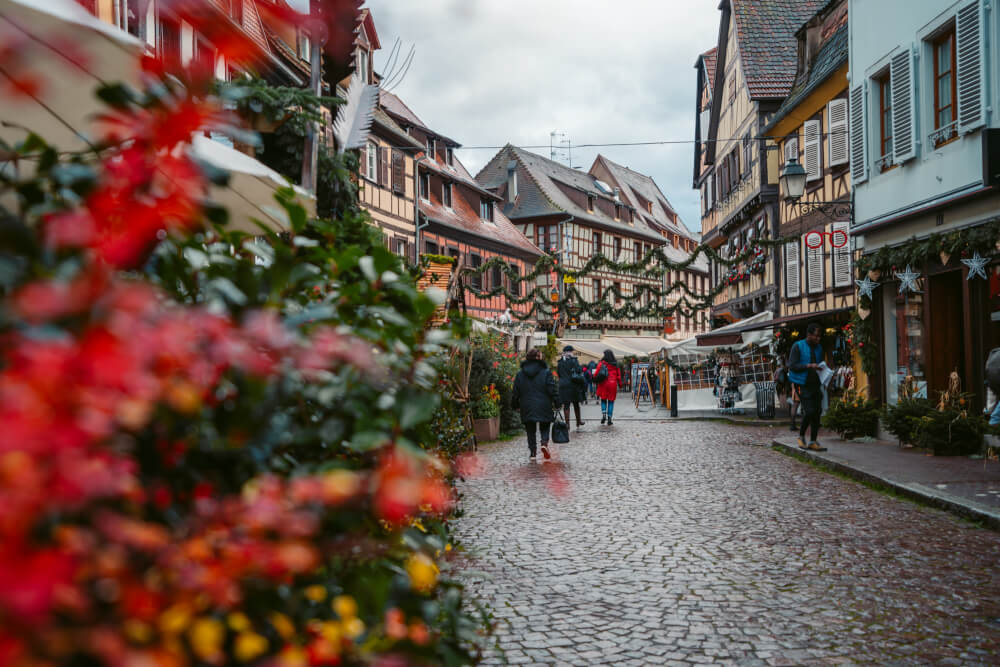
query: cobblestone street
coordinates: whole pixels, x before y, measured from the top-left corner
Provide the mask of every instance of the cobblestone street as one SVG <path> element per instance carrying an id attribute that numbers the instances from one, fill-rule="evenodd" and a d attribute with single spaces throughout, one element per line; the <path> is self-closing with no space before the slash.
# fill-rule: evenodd
<path id="1" fill-rule="evenodd" d="M 491 607 L 496 617 L 500 651 L 490 654 L 488 664 L 766 664 L 996 664 L 1000 659 L 1000 534 L 965 523 L 947 514 L 893 498 L 809 466 L 765 446 L 779 430 L 708 422 L 621 421 L 609 429 L 592 420 L 548 463 L 529 464 L 524 438 L 482 446 L 485 474 L 463 485 L 465 514 L 457 528 L 469 556 L 464 577 L 473 596 Z"/>

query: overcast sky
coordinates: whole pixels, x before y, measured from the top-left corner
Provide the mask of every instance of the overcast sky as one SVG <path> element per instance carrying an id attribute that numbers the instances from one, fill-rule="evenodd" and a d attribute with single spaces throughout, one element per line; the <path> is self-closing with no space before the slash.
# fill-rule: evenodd
<path id="1" fill-rule="evenodd" d="M 550 131 L 558 130 L 575 144 L 614 143 L 693 139 L 695 112 L 695 59 L 716 44 L 719 18 L 718 0 L 368 0 L 383 49 L 375 57 L 376 70 L 383 72 L 394 41 L 399 37 L 405 50 L 414 45 L 417 53 L 403 82 L 394 90 L 429 127 L 467 146 L 545 145 L 533 151 L 549 156 Z M 663 146 L 581 148 L 572 151 L 573 165 L 588 170 L 599 151 L 613 161 L 652 176 L 690 229 L 700 231 L 698 192 L 692 189 L 693 144 Z M 457 155 L 474 175 L 495 154 L 496 150 L 461 149 Z"/>

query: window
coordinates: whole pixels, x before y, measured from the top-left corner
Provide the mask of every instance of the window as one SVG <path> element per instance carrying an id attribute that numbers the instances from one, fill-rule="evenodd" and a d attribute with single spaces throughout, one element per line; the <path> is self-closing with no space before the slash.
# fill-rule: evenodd
<path id="1" fill-rule="evenodd" d="M 750 131 L 748 131 L 743 138 L 743 171 L 745 176 L 749 174 L 752 157 L 752 145 L 753 145 Z"/>
<path id="2" fill-rule="evenodd" d="M 181 66 L 181 51 L 180 24 L 174 21 L 165 18 L 160 21 L 160 55 L 165 67 L 168 71 L 173 70 L 178 70 Z"/>
<path id="3" fill-rule="evenodd" d="M 520 284 L 519 280 L 520 276 L 520 266 L 515 264 L 512 268 L 514 272 L 517 277 L 517 280 L 512 280 L 510 284 L 509 290 L 512 295 L 516 297 L 520 297 Z"/>
<path id="4" fill-rule="evenodd" d="M 360 49 L 358 53 L 357 66 L 357 72 L 360 78 L 363 82 L 368 83 L 370 79 L 369 66 L 369 55 L 368 51 L 364 49 Z"/>
<path id="5" fill-rule="evenodd" d="M 427 240 L 425 243 L 425 253 L 431 255 L 435 255 L 439 254 L 439 247 L 437 243 Z"/>
<path id="6" fill-rule="evenodd" d="M 629 213 L 629 223 L 634 223 L 634 213 L 635 213 L 634 209 L 630 208 L 628 209 Z"/>
<path id="7" fill-rule="evenodd" d="M 594 198 L 592 195 L 588 195 L 587 200 L 587 208 L 588 212 L 593 212 L 594 210 Z"/>
<path id="8" fill-rule="evenodd" d="M 622 250 L 622 239 L 618 237 L 613 238 L 614 255 L 613 259 L 617 262 Z"/>
<path id="9" fill-rule="evenodd" d="M 482 273 L 474 273 L 470 275 L 470 283 L 473 288 L 477 290 L 482 290 Z M 479 268 L 482 264 L 482 257 L 476 253 L 470 253 L 470 263 L 472 268 Z"/>
<path id="10" fill-rule="evenodd" d="M 888 165 L 883 165 L 883 169 L 891 165 L 891 156 L 893 152 L 892 111 L 891 81 L 888 72 L 883 77 L 876 80 L 878 91 L 879 108 L 880 156 L 888 159 Z"/>
<path id="11" fill-rule="evenodd" d="M 448 208 L 452 208 L 452 183 L 442 183 L 442 202 L 444 206 Z"/>
<path id="12" fill-rule="evenodd" d="M 460 259 L 461 255 L 460 251 L 455 247 L 448 247 L 448 255 L 456 260 L 456 264 L 458 259 Z"/>
<path id="13" fill-rule="evenodd" d="M 952 26 L 933 42 L 934 62 L 934 127 L 937 131 L 932 139 L 935 147 L 957 136 L 956 111 L 957 90 L 956 85 L 957 77 L 955 76 L 956 50 L 955 28 Z"/>
<path id="14" fill-rule="evenodd" d="M 593 282 L 594 288 L 594 297 L 595 301 L 600 301 L 603 294 L 602 289 L 602 285 L 601 280 L 595 278 Z"/>
<path id="15" fill-rule="evenodd" d="M 634 243 L 634 262 L 637 263 L 642 260 L 642 247 L 640 243 Z"/>
<path id="16" fill-rule="evenodd" d="M 500 267 L 495 264 L 491 269 L 491 280 L 490 287 L 495 288 L 502 287 L 503 281 L 503 275 L 502 271 Z"/>
<path id="17" fill-rule="evenodd" d="M 243 6 L 244 0 L 230 0 L 230 15 L 237 24 L 242 25 L 243 21 Z"/>
<path id="18" fill-rule="evenodd" d="M 430 177 L 428 173 L 421 173 L 419 179 L 419 195 L 422 200 L 429 201 Z"/>
<path id="19" fill-rule="evenodd" d="M 449 166 L 453 166 L 454 156 L 454 152 L 452 147 L 446 147 L 446 162 Z"/>
<path id="20" fill-rule="evenodd" d="M 483 221 L 494 222 L 494 204 L 492 200 L 480 197 L 480 216 Z"/>
<path id="21" fill-rule="evenodd" d="M 619 282 L 614 282 L 613 286 L 615 293 L 615 301 L 616 305 L 621 302 L 622 294 L 622 284 Z"/>
<path id="22" fill-rule="evenodd" d="M 303 31 L 299 31 L 297 39 L 298 42 L 297 47 L 297 54 L 299 58 L 306 61 L 310 61 L 311 55 L 311 43 L 309 38 Z"/>
<path id="23" fill-rule="evenodd" d="M 804 162 L 803 166 L 807 173 L 807 181 L 813 181 L 821 178 L 823 173 L 821 149 L 822 144 L 821 135 L 820 121 L 816 120 L 806 120 L 803 127 L 804 141 Z"/>
<path id="24" fill-rule="evenodd" d="M 426 151 L 428 156 L 436 160 L 436 140 L 430 137 L 428 137 L 426 141 Z"/>
<path id="25" fill-rule="evenodd" d="M 394 250 L 397 255 L 401 257 L 407 257 L 407 244 L 406 240 L 398 237 L 395 241 L 395 246 Z"/>
<path id="26" fill-rule="evenodd" d="M 621 205 L 616 203 L 615 208 L 615 213 L 614 218 L 616 221 L 621 219 Z"/>
<path id="27" fill-rule="evenodd" d="M 536 227 L 536 245 L 546 253 L 554 253 L 558 251 L 558 225 L 550 225 L 546 226 L 540 226 Z"/>
<path id="28" fill-rule="evenodd" d="M 602 234 L 594 232 L 593 237 L 593 251 L 595 255 L 599 255 L 603 253 L 602 240 Z"/>
<path id="29" fill-rule="evenodd" d="M 365 177 L 372 181 L 377 181 L 378 175 L 378 165 L 377 161 L 379 148 L 375 142 L 368 141 L 368 143 L 366 152 Z"/>
<path id="30" fill-rule="evenodd" d="M 121 8 L 122 25 L 119 26 L 132 35 L 139 36 L 140 21 L 138 4 L 138 0 L 120 0 Z"/>

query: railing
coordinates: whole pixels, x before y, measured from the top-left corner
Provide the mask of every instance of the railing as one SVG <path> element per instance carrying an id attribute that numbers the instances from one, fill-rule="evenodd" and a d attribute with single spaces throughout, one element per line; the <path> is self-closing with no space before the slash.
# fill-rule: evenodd
<path id="1" fill-rule="evenodd" d="M 929 135 L 929 141 L 932 146 L 937 147 L 942 144 L 957 136 L 958 121 L 956 120 L 951 123 L 936 130 Z"/>

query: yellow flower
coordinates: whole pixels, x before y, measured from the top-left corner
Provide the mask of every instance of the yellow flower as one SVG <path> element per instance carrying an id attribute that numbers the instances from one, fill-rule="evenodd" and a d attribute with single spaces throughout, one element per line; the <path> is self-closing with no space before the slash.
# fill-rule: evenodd
<path id="1" fill-rule="evenodd" d="M 450 552 L 452 550 L 452 546 L 449 542 L 447 545 L 446 543 L 445 550 L 446 552 Z"/>
<path id="2" fill-rule="evenodd" d="M 278 664 L 282 667 L 306 667 L 308 664 L 308 657 L 304 650 L 293 646 L 289 646 L 282 651 L 278 658 Z"/>
<path id="3" fill-rule="evenodd" d="M 123 628 L 125 635 L 132 641 L 136 643 L 146 643 L 152 638 L 153 630 L 147 623 L 137 619 L 130 619 L 125 621 Z"/>
<path id="4" fill-rule="evenodd" d="M 342 635 L 341 625 L 336 622 L 329 621 L 319 624 L 318 629 L 319 634 L 328 642 L 335 646 L 339 646 L 341 641 Z"/>
<path id="5" fill-rule="evenodd" d="M 187 605 L 181 604 L 175 604 L 163 612 L 159 618 L 159 627 L 162 633 L 169 635 L 181 633 L 187 628 L 191 621 L 191 610 Z"/>
<path id="6" fill-rule="evenodd" d="M 295 632 L 295 627 L 291 620 L 285 615 L 279 612 L 275 612 L 271 614 L 270 619 L 271 624 L 281 637 L 285 639 L 291 638 Z"/>
<path id="7" fill-rule="evenodd" d="M 405 567 L 411 581 L 411 585 L 416 591 L 427 592 L 434 588 L 437 582 L 438 568 L 431 558 L 422 553 L 414 553 L 407 561 Z"/>
<path id="8" fill-rule="evenodd" d="M 240 612 L 233 612 L 227 618 L 228 624 L 231 629 L 237 632 L 243 632 L 249 630 L 252 625 L 246 615 Z"/>
<path id="9" fill-rule="evenodd" d="M 321 602 L 325 600 L 327 596 L 327 591 L 325 587 L 317 584 L 318 585 L 312 585 L 307 587 L 304 592 L 306 597 L 313 602 Z"/>
<path id="10" fill-rule="evenodd" d="M 365 627 L 364 622 L 355 617 L 347 620 L 343 623 L 343 629 L 345 634 L 352 639 L 356 639 L 365 632 Z"/>
<path id="11" fill-rule="evenodd" d="M 192 649 L 196 655 L 204 660 L 212 660 L 219 655 L 225 636 L 225 626 L 217 619 L 208 617 L 199 619 L 193 624 L 188 632 L 188 636 Z"/>
<path id="12" fill-rule="evenodd" d="M 235 638 L 234 649 L 235 655 L 238 660 L 242 662 L 248 662 L 253 660 L 267 651 L 269 647 L 267 639 L 262 636 L 252 632 L 242 632 Z"/>
<path id="13" fill-rule="evenodd" d="M 334 598 L 332 602 L 332 608 L 341 620 L 347 620 L 356 617 L 358 610 L 357 604 L 353 597 L 346 595 L 341 595 Z"/>

